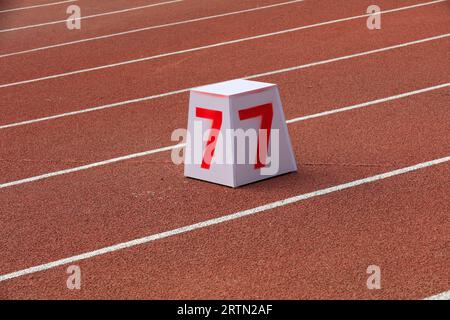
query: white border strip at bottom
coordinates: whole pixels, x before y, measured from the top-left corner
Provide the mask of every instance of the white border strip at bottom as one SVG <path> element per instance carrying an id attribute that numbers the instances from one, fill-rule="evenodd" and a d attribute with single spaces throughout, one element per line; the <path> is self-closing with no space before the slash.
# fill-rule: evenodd
<path id="1" fill-rule="evenodd" d="M 448 291 L 423 299 L 426 300 L 450 300 L 450 291 Z"/>

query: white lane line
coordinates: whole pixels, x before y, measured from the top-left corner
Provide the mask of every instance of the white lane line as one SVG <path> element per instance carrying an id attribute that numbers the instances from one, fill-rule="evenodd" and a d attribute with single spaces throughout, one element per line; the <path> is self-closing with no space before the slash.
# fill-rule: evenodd
<path id="1" fill-rule="evenodd" d="M 311 63 L 277 70 L 253 75 L 245 77 L 244 79 L 251 79 L 263 77 L 298 70 L 325 64 L 327 64 L 359 57 L 388 51 L 428 42 L 443 39 L 449 37 L 450 33 L 440 35 L 422 39 L 382 48 L 367 51 L 349 55 Z"/>
<path id="2" fill-rule="evenodd" d="M 0 55 L 0 59 L 1 58 L 23 54 L 55 48 L 65 46 L 88 42 L 103 39 L 111 38 L 113 37 L 131 34 L 150 30 L 159 29 L 179 25 L 208 20 L 234 15 L 256 11 L 287 5 L 305 1 L 303 0 L 295 0 L 293 1 L 285 2 L 281 3 L 253 8 L 237 11 L 209 16 L 187 20 L 164 24 L 151 26 L 117 33 L 110 34 L 73 41 L 62 43 L 30 49 L 22 51 L 14 52 Z"/>
<path id="3" fill-rule="evenodd" d="M 303 121 L 319 117 L 327 116 L 333 114 L 370 106 L 395 100 L 415 95 L 444 88 L 450 87 L 450 82 L 446 83 L 421 89 L 400 94 L 388 97 L 367 102 L 350 106 L 345 107 L 322 112 L 310 115 L 294 118 L 286 121 L 287 124 L 294 123 L 299 121 Z"/>
<path id="4" fill-rule="evenodd" d="M 257 207 L 211 219 L 182 227 L 121 243 L 58 260 L 24 269 L 3 275 L 0 275 L 0 282 L 50 269 L 113 252 L 149 243 L 157 240 L 174 236 L 220 224 L 225 222 L 234 220 L 253 215 L 273 209 L 316 197 L 321 196 L 370 183 L 415 171 L 440 164 L 450 161 L 450 156 L 445 157 L 425 162 L 368 177 L 361 179 L 299 195 L 273 202 Z"/>
<path id="5" fill-rule="evenodd" d="M 4 13 L 8 12 L 19 11 L 24 10 L 37 8 L 42 7 L 52 6 L 66 3 L 75 2 L 79 0 L 65 0 L 67 1 L 62 1 L 49 3 L 37 5 L 30 6 L 17 8 L 13 8 L 4 10 L 1 10 L 0 13 Z"/>
<path id="6" fill-rule="evenodd" d="M 362 15 L 346 18 L 319 23 L 311 25 L 303 26 L 255 36 L 247 37 L 198 47 L 155 55 L 136 59 L 128 60 L 116 63 L 103 65 L 95 67 L 88 68 L 42 77 L 4 84 L 0 85 L 0 89 L 3 88 L 38 82 L 53 79 L 90 72 L 122 66 L 172 56 L 209 49 L 224 46 L 260 39 L 280 35 L 325 25 L 357 19 L 371 15 L 370 13 Z M 426 4 L 416 5 L 383 11 L 381 13 L 385 14 L 419 7 Z M 437 0 L 425 5 L 428 5 L 434 3 L 443 2 L 448 0 Z"/>
<path id="7" fill-rule="evenodd" d="M 190 88 L 186 89 L 183 89 L 166 93 L 140 98 L 114 103 L 86 109 L 69 112 L 35 119 L 14 123 L 3 125 L 0 126 L 0 129 L 4 129 L 36 123 L 45 121 L 52 120 L 64 117 L 72 116 L 95 111 L 117 107 L 123 106 L 124 105 L 136 103 L 145 101 L 164 97 L 178 94 L 186 92 L 190 90 Z"/>
<path id="8" fill-rule="evenodd" d="M 147 156 L 153 154 L 171 150 L 176 148 L 180 148 L 184 146 L 183 144 L 177 144 L 179 145 L 174 145 L 151 150 L 127 155 L 111 159 L 89 164 L 68 169 L 49 173 L 20 180 L 10 182 L 2 184 L 0 184 L 0 189 L 18 185 L 48 178 L 61 175 L 85 170 L 114 163 L 131 159 Z"/>
<path id="9" fill-rule="evenodd" d="M 425 298 L 425 300 L 450 300 L 450 291 L 448 291 L 436 295 L 430 296 L 432 297 Z"/>
<path id="10" fill-rule="evenodd" d="M 0 189 L 19 185 L 45 179 L 52 177 L 68 174 L 93 168 L 132 159 L 172 150 L 174 149 L 183 148 L 186 144 L 178 144 L 127 155 L 81 166 L 49 173 L 23 179 L 0 184 Z M 343 112 L 359 108 L 362 108 L 402 98 L 448 87 L 450 87 L 450 83 L 449 83 L 439 85 L 409 92 L 381 99 L 371 101 L 364 103 L 319 113 L 292 119 L 286 121 L 287 124 L 298 122 L 329 115 L 336 113 Z"/>
<path id="11" fill-rule="evenodd" d="M 450 33 L 400 44 L 373 50 L 363 52 L 339 57 L 287 68 L 272 71 L 243 77 L 243 79 L 253 79 L 278 74 L 317 66 L 340 61 L 387 51 L 427 42 L 441 39 L 449 37 Z M 113 103 L 95 107 L 83 109 L 75 111 L 44 117 L 8 124 L 0 125 L 0 130 L 14 127 L 27 125 L 45 121 L 54 120 L 60 118 L 78 115 L 80 114 L 97 111 L 105 109 L 113 108 L 160 98 L 187 92 L 192 88 L 186 88 L 178 90 L 129 100 Z"/>
<path id="12" fill-rule="evenodd" d="M 103 16 L 116 14 L 139 10 L 148 8 L 158 6 L 175 3 L 180 2 L 185 0 L 172 0 L 165 2 L 157 3 L 141 6 L 125 9 L 107 12 L 96 14 L 91 15 L 83 16 L 79 18 L 76 18 L 76 20 L 81 20 L 94 18 Z M 57 24 L 62 23 L 66 23 L 67 19 L 63 19 L 65 20 L 60 20 L 47 22 L 38 24 L 23 26 L 7 29 L 0 29 L 0 33 L 2 33 L 21 30 L 40 27 L 44 26 Z"/>

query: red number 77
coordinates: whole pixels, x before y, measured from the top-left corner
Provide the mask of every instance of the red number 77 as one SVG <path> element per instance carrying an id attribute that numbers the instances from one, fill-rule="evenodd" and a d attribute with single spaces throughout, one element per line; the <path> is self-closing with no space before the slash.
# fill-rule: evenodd
<path id="1" fill-rule="evenodd" d="M 266 140 L 264 143 L 266 146 L 260 156 L 260 136 L 258 133 L 257 152 L 257 158 L 255 166 L 255 170 L 264 167 L 266 161 L 268 145 L 270 140 L 270 135 L 273 116 L 273 105 L 270 103 L 259 106 L 253 107 L 239 111 L 239 116 L 240 120 L 245 120 L 261 116 L 261 126 L 260 130 L 265 130 L 266 135 L 265 136 Z M 212 121 L 210 134 L 209 135 L 202 161 L 201 168 L 205 169 L 209 169 L 214 153 L 218 135 L 222 125 L 222 112 L 220 111 L 196 107 L 196 117 L 209 119 Z"/>

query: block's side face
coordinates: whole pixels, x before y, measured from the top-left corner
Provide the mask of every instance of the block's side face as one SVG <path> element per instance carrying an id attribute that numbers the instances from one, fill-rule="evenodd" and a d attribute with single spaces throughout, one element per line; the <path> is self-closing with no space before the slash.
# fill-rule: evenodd
<path id="1" fill-rule="evenodd" d="M 261 92 L 251 94 L 232 97 L 230 101 L 231 119 L 236 136 L 239 129 L 241 134 L 245 131 L 245 144 L 243 144 L 242 136 L 236 139 L 235 150 L 235 158 L 236 164 L 234 168 L 234 173 L 237 186 L 265 179 L 289 172 L 297 170 L 294 156 L 277 87 L 273 87 Z M 267 127 L 267 121 L 271 116 L 272 120 L 269 124 L 267 132 L 270 136 L 269 143 L 267 147 L 267 160 L 270 162 L 265 165 L 258 166 L 257 155 L 257 143 L 249 143 L 249 139 L 253 139 L 259 140 L 258 133 L 264 122 L 264 120 Z M 268 142 L 263 139 L 259 143 L 264 143 Z"/>
<path id="2" fill-rule="evenodd" d="M 230 123 L 229 108 L 229 99 L 225 97 L 214 96 L 197 92 L 191 92 L 190 97 L 188 117 L 188 136 L 186 142 L 184 176 L 229 186 L 234 186 L 232 163 L 226 159 L 227 152 L 230 152 L 232 148 L 227 148 L 224 132 L 231 127 Z M 219 132 L 216 139 L 208 141 L 210 136 L 210 129 L 215 126 Z M 205 156 L 205 151 L 215 149 L 209 162 Z"/>
<path id="3" fill-rule="evenodd" d="M 286 121 L 286 119 L 282 105 L 281 99 L 279 93 L 278 88 L 275 88 L 276 94 L 277 105 L 280 107 L 276 109 L 280 114 L 280 120 L 281 118 L 280 126 L 283 128 L 280 130 L 280 140 L 284 141 L 283 148 L 283 153 L 279 153 L 284 156 L 281 164 L 282 171 L 280 174 L 297 171 L 297 162 L 295 154 L 293 149 L 288 127 Z M 283 138 L 281 135 L 283 133 Z"/>

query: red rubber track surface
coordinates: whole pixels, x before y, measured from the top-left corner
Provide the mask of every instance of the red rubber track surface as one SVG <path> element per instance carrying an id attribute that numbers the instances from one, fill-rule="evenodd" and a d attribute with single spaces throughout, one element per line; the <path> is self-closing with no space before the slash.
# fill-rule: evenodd
<path id="1" fill-rule="evenodd" d="M 7 61 L 13 65 L 26 63 L 27 69 L 34 68 L 41 72 L 37 74 L 42 76 L 42 65 L 48 68 L 48 72 L 55 71 L 65 71 L 146 56 L 250 36 L 336 19 L 364 14 L 361 10 L 369 5 L 371 1 L 348 1 L 342 6 L 335 6 L 332 0 L 323 0 L 318 2 L 310 1 L 295 3 L 207 20 L 155 29 L 93 41 L 88 45 L 81 43 L 55 49 L 48 49 L 52 54 L 46 52 L 26 54 L 33 57 L 33 61 L 27 61 L 26 57 L 10 57 Z M 189 6 L 178 3 L 135 11 L 97 18 L 82 20 L 83 27 L 79 30 L 68 32 L 64 24 L 2 34 L 2 39 L 11 36 L 13 41 L 6 41 L 0 50 L 0 54 L 4 54 L 88 38 L 136 29 L 227 13 L 276 4 L 284 2 L 279 0 L 251 1 L 212 1 L 222 4 L 217 6 L 205 5 L 205 1 L 191 1 Z M 386 10 L 422 3 L 417 0 L 395 2 L 382 0 L 380 5 Z M 54 54 L 71 60 L 70 64 L 60 58 L 54 60 Z M 24 32 L 24 41 L 22 45 L 17 37 Z M 98 30 L 98 24 L 106 25 L 106 30 Z M 47 35 L 49 31 L 54 35 L 55 39 L 49 39 Z M 30 39 L 30 32 L 35 32 L 36 39 Z M 446 4 L 436 5 L 442 9 Z M 418 13 L 422 9 L 412 9 Z M 137 17 L 127 17 L 133 13 Z M 114 19 L 111 23 L 104 19 Z M 130 20 L 135 23 L 137 25 L 130 25 Z M 267 18 L 270 13 L 271 19 Z"/>
<path id="2" fill-rule="evenodd" d="M 156 25 L 163 24 L 236 11 L 284 2 L 273 0 L 257 0 L 235 1 L 211 0 L 190 0 L 181 2 L 130 11 L 118 14 L 82 20 L 83 27 L 79 30 L 68 32 L 65 23 L 45 26 L 16 32 L 2 34 L 2 46 L 1 53 L 14 52 L 53 44 L 61 42 L 73 41 L 85 38 L 93 37 Z M 139 0 L 106 2 L 99 0 L 92 2 L 98 4 L 100 8 L 92 8 L 90 0 L 79 0 L 76 4 L 83 8 L 82 15 L 96 14 L 141 6 L 148 4 L 166 2 L 170 0 L 157 1 Z M 51 7 L 41 10 L 58 12 L 51 17 L 41 18 L 37 21 L 11 21 L 9 25 L 2 26 L 2 28 L 10 28 L 15 25 L 20 26 L 67 19 L 66 6 L 62 6 L 63 10 L 58 7 Z M 159 36 L 156 42 L 146 38 L 145 42 L 156 45 L 165 39 Z M 204 32 L 204 29 L 195 29 L 194 33 Z M 21 19 L 21 17 L 10 17 L 9 19 Z M 135 49 L 140 48 L 132 42 Z M 215 27 L 208 23 L 208 28 Z M 107 4 L 114 4 L 114 8 Z M 192 33 L 189 38 L 194 38 Z M 34 10 L 29 14 L 35 14 Z M 121 47 L 116 45 L 115 49 Z"/>
<path id="3" fill-rule="evenodd" d="M 96 0 L 80 0 L 71 2 L 56 4 L 65 0 L 58 1 L 31 1 L 27 2 L 23 1 L 16 1 L 8 3 L 8 1 L 3 1 L 0 7 L 0 11 L 17 8 L 25 8 L 15 13 L 0 13 L 2 18 L 1 29 L 7 29 L 46 23 L 54 21 L 65 20 L 69 15 L 66 11 L 69 6 L 76 5 L 82 9 L 82 16 L 89 16 L 109 12 L 144 6 L 171 1 L 172 0 L 116 0 L 112 1 Z M 48 30 L 39 30 L 39 35 L 46 35 L 42 32 L 60 31 L 64 31 L 65 24 L 63 23 L 58 25 L 42 26 Z M 152 11 L 154 7 L 140 9 L 143 10 Z M 25 9 L 27 7 L 40 5 L 40 7 Z M 51 6 L 43 6 L 41 5 L 55 3 Z M 41 40 L 40 44 L 45 42 Z M 25 33 L 27 31 L 19 31 Z"/>
<path id="4" fill-rule="evenodd" d="M 0 282 L 0 298 L 283 298 L 300 299 L 323 298 L 423 298 L 449 289 L 449 164 L 447 163 L 266 211 L 255 215 L 77 262 L 82 271 L 82 291 L 66 290 L 67 265 Z M 288 125 L 299 171 L 235 190 L 183 177 L 183 167 L 172 164 L 169 151 L 91 169 L 1 189 L 0 275 L 266 204 L 271 202 L 449 155 L 449 114 L 450 88 L 446 88 Z M 450 24 L 450 2 L 443 3 L 382 15 L 382 30 L 368 31 L 365 18 L 163 58 L 0 89 L 1 125 L 142 97 L 329 59 L 448 33 Z M 173 129 L 186 127 L 188 94 L 184 93 L 139 103 L 0 130 L 0 184 L 6 182 L 174 144 L 169 138 Z M 9 57 L 0 58 L 0 84 L 4 84 L 211 44 L 365 13 L 370 1 L 322 1 L 308 1 L 222 18 Z M 339 108 L 449 82 L 448 37 L 407 47 L 255 79 L 279 84 L 286 119 Z M 78 35 L 60 25 L 0 33 L 0 54 L 157 24 L 183 20 L 277 3 L 273 1 L 187 1 L 84 21 Z M 9 13 L 1 28 L 55 20 L 63 5 Z M 89 2 L 81 0 L 75 3 L 91 14 L 148 4 L 152 1 Z M 381 265 L 383 290 L 366 290 L 367 266 Z M 418 1 L 384 1 L 377 1 L 383 10 L 422 2 Z M 31 14 L 43 11 L 39 18 Z"/>
<path id="5" fill-rule="evenodd" d="M 2 88 L 3 98 L 0 106 L 5 113 L 2 124 L 30 119 L 151 95 L 233 78 L 304 64 L 416 40 L 446 33 L 450 20 L 450 15 L 445 10 L 447 6 L 420 9 L 421 15 L 412 22 L 411 17 L 415 13 L 403 12 L 384 16 L 384 28 L 378 33 L 368 33 L 364 20 L 354 21 L 282 35 L 266 39 L 261 39 L 229 46 L 215 48 L 196 52 L 186 55 L 175 56 L 132 64 L 17 86 Z M 34 76 L 23 76 L 19 75 L 2 83 L 32 79 Z M 401 33 L 397 32 L 403 27 L 415 32 Z M 442 46 L 448 46 L 448 40 L 442 39 Z M 167 77 L 172 71 L 176 77 Z M 217 42 L 209 39 L 205 44 Z M 49 76 L 55 72 L 48 72 Z M 387 26 L 392 22 L 392 27 Z"/>

